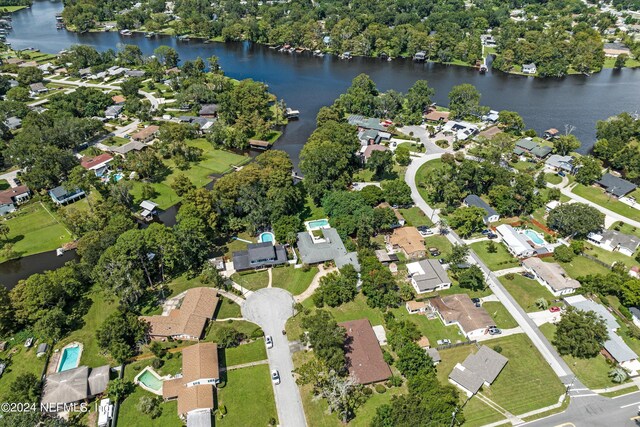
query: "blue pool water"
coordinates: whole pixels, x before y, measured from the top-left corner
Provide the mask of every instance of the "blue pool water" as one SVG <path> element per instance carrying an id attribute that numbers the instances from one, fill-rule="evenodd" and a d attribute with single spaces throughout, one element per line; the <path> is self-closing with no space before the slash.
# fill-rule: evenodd
<path id="1" fill-rule="evenodd" d="M 61 357 L 61 361 L 59 367 L 58 372 L 62 372 L 68 370 L 76 368 L 78 365 L 80 353 L 80 346 L 74 347 L 69 347 L 64 350 Z"/>
<path id="2" fill-rule="evenodd" d="M 320 219 L 322 220 L 318 220 L 310 221 L 308 224 L 309 228 L 312 230 L 319 228 L 325 227 L 329 225 L 328 220 L 326 219 Z"/>
<path id="3" fill-rule="evenodd" d="M 117 182 L 123 178 L 123 174 L 121 173 L 116 173 L 114 176 L 114 180 Z"/>
<path id="4" fill-rule="evenodd" d="M 274 241 L 274 237 L 273 233 L 267 232 L 265 232 L 260 234 L 259 239 L 260 242 L 272 242 Z"/>
<path id="5" fill-rule="evenodd" d="M 545 243 L 544 239 L 541 238 L 535 231 L 531 230 L 524 230 L 524 232 L 523 232 L 530 240 L 536 244 L 540 245 L 544 245 Z"/>

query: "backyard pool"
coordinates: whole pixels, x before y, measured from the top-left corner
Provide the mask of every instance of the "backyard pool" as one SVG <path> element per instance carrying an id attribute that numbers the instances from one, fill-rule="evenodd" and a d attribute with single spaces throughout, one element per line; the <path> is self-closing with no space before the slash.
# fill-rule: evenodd
<path id="1" fill-rule="evenodd" d="M 315 220 L 307 222 L 307 228 L 310 232 L 311 231 L 318 229 L 325 228 L 329 227 L 329 224 L 328 219 L 321 219 L 319 220 Z"/>
<path id="2" fill-rule="evenodd" d="M 163 381 L 157 373 L 151 368 L 147 366 L 140 374 L 138 374 L 134 380 L 134 382 L 139 384 L 144 389 L 153 393 L 161 395 L 162 393 Z"/>
<path id="3" fill-rule="evenodd" d="M 61 372 L 76 368 L 79 362 L 81 351 L 81 347 L 78 343 L 70 346 L 63 349 L 60 361 L 58 367 L 57 372 Z"/>
<path id="4" fill-rule="evenodd" d="M 532 230 L 528 229 L 522 231 L 522 233 L 534 243 L 538 245 L 545 245 L 546 243 L 544 239 L 540 235 L 540 234 Z"/>
<path id="5" fill-rule="evenodd" d="M 275 237 L 273 233 L 269 232 L 264 232 L 259 235 L 258 240 L 260 243 L 267 242 L 273 242 L 275 241 Z"/>

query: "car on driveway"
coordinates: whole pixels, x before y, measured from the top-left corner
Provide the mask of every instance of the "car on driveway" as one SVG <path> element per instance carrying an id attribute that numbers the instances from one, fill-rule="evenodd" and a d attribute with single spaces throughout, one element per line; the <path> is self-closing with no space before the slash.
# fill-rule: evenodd
<path id="1" fill-rule="evenodd" d="M 271 376 L 272 382 L 277 385 L 280 384 L 280 376 L 278 371 L 274 369 L 273 371 L 272 369 Z"/>
<path id="2" fill-rule="evenodd" d="M 268 334 L 265 338 L 266 347 L 269 349 L 273 347 L 273 341 L 271 336 L 269 335 Z"/>
<path id="3" fill-rule="evenodd" d="M 489 239 L 494 239 L 498 237 L 496 233 L 491 232 L 486 235 L 486 237 Z"/>
<path id="4" fill-rule="evenodd" d="M 532 273 L 528 272 L 523 272 L 522 275 L 523 276 L 527 278 L 532 279 L 532 280 L 536 278 L 535 277 Z"/>
<path id="5" fill-rule="evenodd" d="M 493 326 L 489 328 L 488 331 L 490 335 L 498 335 L 502 333 L 502 331 L 498 328 L 494 326 Z"/>
<path id="6" fill-rule="evenodd" d="M 557 306 L 553 306 L 549 308 L 549 311 L 553 313 L 556 313 L 561 311 L 561 308 Z"/>
<path id="7" fill-rule="evenodd" d="M 433 230 L 430 228 L 426 226 L 418 226 L 417 229 L 422 237 L 426 237 L 434 234 Z"/>
<path id="8" fill-rule="evenodd" d="M 438 248 L 432 247 L 431 246 L 428 250 L 431 256 L 435 257 L 440 255 L 441 254 Z"/>
<path id="9" fill-rule="evenodd" d="M 471 300 L 475 305 L 477 307 L 481 307 L 481 302 L 479 298 L 472 298 Z"/>

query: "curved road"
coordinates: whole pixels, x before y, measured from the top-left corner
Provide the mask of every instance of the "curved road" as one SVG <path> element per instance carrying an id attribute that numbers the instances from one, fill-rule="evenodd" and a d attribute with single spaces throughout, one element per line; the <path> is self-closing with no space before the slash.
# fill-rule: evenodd
<path id="1" fill-rule="evenodd" d="M 271 349 L 267 349 L 270 370 L 278 369 L 282 383 L 273 386 L 280 427 L 303 427 L 307 425 L 298 387 L 293 377 L 293 363 L 287 337 L 282 334 L 287 320 L 294 315 L 294 299 L 290 293 L 280 288 L 265 288 L 254 292 L 248 297 L 242 306 L 241 310 L 244 318 L 259 325 L 266 335 L 272 336 L 274 345 Z"/>

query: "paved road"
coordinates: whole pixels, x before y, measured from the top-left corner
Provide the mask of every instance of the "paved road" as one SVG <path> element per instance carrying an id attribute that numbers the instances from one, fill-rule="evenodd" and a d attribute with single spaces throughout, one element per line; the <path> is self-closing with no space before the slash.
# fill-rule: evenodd
<path id="1" fill-rule="evenodd" d="M 470 256 L 473 260 L 483 271 L 491 289 L 527 335 L 559 378 L 565 384 L 570 384 L 574 377 L 570 369 L 549 342 L 538 329 L 535 324 L 505 289 L 496 277 L 474 252 L 470 250 Z M 439 216 L 425 201 L 419 194 L 415 179 L 418 168 L 429 161 L 441 157 L 442 153 L 426 154 L 421 159 L 414 159 L 407 169 L 405 179 L 411 190 L 413 199 L 417 206 L 434 222 L 439 221 Z M 465 243 L 452 231 L 447 234 L 447 238 L 454 244 L 461 244 Z M 576 381 L 575 386 L 579 388 L 586 388 Z"/>
<path id="2" fill-rule="evenodd" d="M 281 379 L 281 383 L 274 386 L 274 391 L 280 426 L 289 427 L 303 427 L 307 425 L 298 387 L 293 378 L 293 364 L 288 340 L 282 333 L 286 322 L 294 313 L 293 307 L 294 301 L 290 293 L 280 288 L 264 288 L 252 293 L 246 300 L 241 309 L 244 318 L 257 324 L 261 327 L 266 335 L 271 335 L 275 346 L 267 351 L 270 369 L 278 369 Z"/>
<path id="3" fill-rule="evenodd" d="M 547 427 L 551 426 L 576 427 L 631 427 L 640 425 L 635 419 L 638 415 L 638 405 L 640 405 L 640 391 L 611 399 L 595 395 L 583 395 L 583 397 L 572 396 L 570 404 L 566 411 L 558 414 L 528 423 L 522 424 L 533 427 Z"/>

